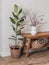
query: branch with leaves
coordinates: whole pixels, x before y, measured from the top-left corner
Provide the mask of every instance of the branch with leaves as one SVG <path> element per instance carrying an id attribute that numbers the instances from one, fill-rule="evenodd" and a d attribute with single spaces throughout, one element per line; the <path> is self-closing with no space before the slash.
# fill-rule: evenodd
<path id="1" fill-rule="evenodd" d="M 38 26 L 43 24 L 47 22 L 44 22 L 43 20 L 43 16 L 45 15 L 38 15 L 38 12 L 33 12 L 30 14 L 29 12 L 29 18 L 32 24 L 30 25 L 34 26 Z"/>
<path id="2" fill-rule="evenodd" d="M 9 17 L 10 19 L 10 21 L 12 24 L 13 31 L 15 32 L 15 37 L 14 35 L 10 36 L 12 37 L 8 39 L 16 40 L 15 41 L 15 46 L 17 43 L 17 36 L 20 35 L 21 35 L 21 29 L 23 29 L 24 28 L 22 24 L 26 18 L 27 17 L 23 15 L 22 17 L 19 17 L 22 12 L 22 8 L 19 8 L 15 3 L 14 7 L 14 11 L 12 11 L 12 13 L 13 17 Z M 20 40 L 22 40 L 21 38 Z"/>

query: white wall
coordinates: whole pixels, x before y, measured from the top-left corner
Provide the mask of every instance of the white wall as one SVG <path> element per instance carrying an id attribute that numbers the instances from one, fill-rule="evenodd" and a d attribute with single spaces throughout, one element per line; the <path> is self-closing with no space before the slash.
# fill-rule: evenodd
<path id="1" fill-rule="evenodd" d="M 9 56 L 10 55 L 10 51 L 9 51 L 9 45 L 11 43 L 8 39 L 13 32 L 12 32 L 12 29 L 9 22 L 10 22 L 9 18 L 12 15 L 11 12 L 13 9 L 14 4 L 16 4 L 25 9 L 31 9 L 34 10 L 35 9 L 35 10 L 39 10 L 41 14 L 44 14 L 45 15 L 45 19 L 47 20 L 48 23 L 46 25 L 44 25 L 42 29 L 45 30 L 46 27 L 46 30 L 49 29 L 49 0 L 2 0 L 2 52 L 1 52 L 1 56 Z M 45 26 L 47 26 L 45 27 Z M 13 42 L 12 42 L 13 43 Z"/>
<path id="2" fill-rule="evenodd" d="M 1 0 L 0 1 L 0 53 L 1 55 L 2 43 L 2 28 L 1 17 Z"/>

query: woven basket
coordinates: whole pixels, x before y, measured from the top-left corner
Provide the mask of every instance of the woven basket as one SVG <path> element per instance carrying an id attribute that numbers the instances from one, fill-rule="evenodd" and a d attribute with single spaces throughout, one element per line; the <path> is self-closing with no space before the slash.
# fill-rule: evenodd
<path id="1" fill-rule="evenodd" d="M 44 42 L 36 41 L 38 40 L 34 41 L 31 43 L 32 49 L 36 49 L 41 48 L 46 45 L 45 44 Z"/>
<path id="2" fill-rule="evenodd" d="M 21 49 L 17 46 L 18 47 L 10 47 L 11 57 L 15 59 L 20 57 L 21 53 Z"/>

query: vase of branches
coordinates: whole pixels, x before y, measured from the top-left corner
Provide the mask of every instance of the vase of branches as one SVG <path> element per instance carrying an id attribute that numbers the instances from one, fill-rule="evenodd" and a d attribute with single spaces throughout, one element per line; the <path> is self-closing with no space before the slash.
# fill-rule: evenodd
<path id="1" fill-rule="evenodd" d="M 10 19 L 11 24 L 12 22 L 12 27 L 15 34 L 16 35 L 10 35 L 12 36 L 8 39 L 15 41 L 15 44 L 14 45 L 10 45 L 11 56 L 14 58 L 19 58 L 21 54 L 21 47 L 19 45 L 18 40 L 24 41 L 22 40 L 25 40 L 21 37 L 22 38 L 18 38 L 18 36 L 21 36 L 21 30 L 24 28 L 22 23 L 23 23 L 26 17 L 27 16 L 22 15 L 24 16 L 20 16 L 20 15 L 22 12 L 22 8 L 19 8 L 15 3 L 14 8 L 14 9 L 12 13 L 13 17 L 9 17 Z"/>
<path id="2" fill-rule="evenodd" d="M 44 24 L 43 17 L 42 19 L 43 15 L 38 15 L 38 12 L 33 12 L 30 14 L 29 12 L 29 16 L 31 23 L 31 34 L 34 35 L 37 33 L 37 27 L 42 26 L 40 25 Z"/>

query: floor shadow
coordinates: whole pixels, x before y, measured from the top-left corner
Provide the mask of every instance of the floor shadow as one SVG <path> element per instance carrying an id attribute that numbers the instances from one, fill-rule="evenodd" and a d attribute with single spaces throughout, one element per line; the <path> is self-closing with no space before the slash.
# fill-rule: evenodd
<path id="1" fill-rule="evenodd" d="M 35 54 L 41 52 L 39 53 L 44 52 L 45 52 L 49 50 L 49 49 L 45 48 L 44 49 L 40 49 L 30 52 L 30 55 Z"/>

